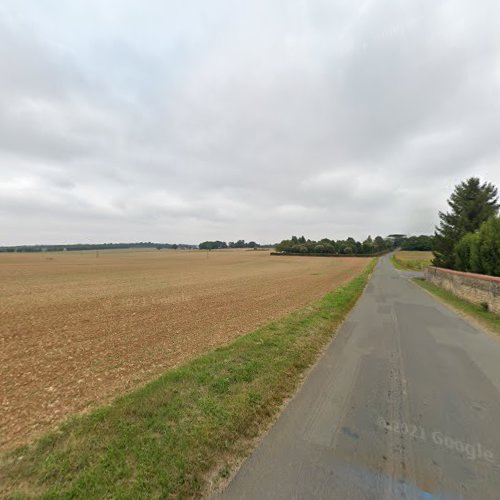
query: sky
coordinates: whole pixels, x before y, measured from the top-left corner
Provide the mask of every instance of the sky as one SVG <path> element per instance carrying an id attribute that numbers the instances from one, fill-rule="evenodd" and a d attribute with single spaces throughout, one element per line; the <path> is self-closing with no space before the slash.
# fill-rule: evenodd
<path id="1" fill-rule="evenodd" d="M 389 1 L 327 0 L 177 1 L 81 0 L 2 0 L 0 7 L 0 245 L 147 241 L 196 243 L 209 239 L 275 242 L 299 234 L 312 239 L 431 233 L 454 185 L 473 174 L 500 186 L 500 3 L 487 0 L 397 0 Z"/>

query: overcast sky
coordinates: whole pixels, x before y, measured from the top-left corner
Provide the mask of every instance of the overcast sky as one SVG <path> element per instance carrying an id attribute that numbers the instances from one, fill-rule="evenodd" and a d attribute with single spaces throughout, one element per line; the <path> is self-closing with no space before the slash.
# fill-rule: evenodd
<path id="1" fill-rule="evenodd" d="M 431 233 L 455 183 L 473 174 L 500 185 L 500 3 L 492 1 L 449 1 L 265 0 L 239 1 L 3 0 L 0 5 L 0 244 L 151 241 L 197 243 L 205 239 L 278 241 L 293 234 L 314 238 L 361 238 L 392 233 Z"/>

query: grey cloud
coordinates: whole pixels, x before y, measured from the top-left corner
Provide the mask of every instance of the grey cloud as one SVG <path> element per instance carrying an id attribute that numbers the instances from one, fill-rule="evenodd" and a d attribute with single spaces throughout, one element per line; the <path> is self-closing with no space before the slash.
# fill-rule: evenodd
<path id="1" fill-rule="evenodd" d="M 477 174 L 500 185 L 499 144 L 500 37 L 495 23 L 500 11 L 493 1 L 399 2 L 378 0 L 353 2 L 295 1 L 235 3 L 220 1 L 192 5 L 151 1 L 139 5 L 134 2 L 55 2 L 11 1 L 0 7 L 0 204 L 1 244 L 74 241 L 147 240 L 198 242 L 204 238 L 276 240 L 298 233 L 313 237 L 365 237 L 368 233 L 430 232 L 453 185 L 467 175 Z"/>

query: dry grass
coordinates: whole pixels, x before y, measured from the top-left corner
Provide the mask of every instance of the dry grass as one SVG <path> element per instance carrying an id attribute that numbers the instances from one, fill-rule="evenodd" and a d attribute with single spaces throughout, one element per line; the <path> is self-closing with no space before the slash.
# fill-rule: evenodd
<path id="1" fill-rule="evenodd" d="M 411 270 L 415 270 L 419 271 L 430 265 L 433 258 L 433 255 L 431 251 L 399 251 L 393 256 L 393 261 L 404 269 Z"/>
<path id="2" fill-rule="evenodd" d="M 212 252 L 208 255 L 204 252 L 100 252 L 98 259 L 94 252 L 42 254 L 0 254 L 0 339 L 2 347 L 0 355 L 0 388 L 1 392 L 0 425 L 2 429 L 0 448 L 9 449 L 33 439 L 70 415 L 109 401 L 115 396 L 153 379 L 159 374 L 217 346 L 226 345 L 235 338 L 307 304 L 355 276 L 365 267 L 369 259 L 355 258 L 323 259 L 298 257 L 274 258 L 263 252 Z"/>

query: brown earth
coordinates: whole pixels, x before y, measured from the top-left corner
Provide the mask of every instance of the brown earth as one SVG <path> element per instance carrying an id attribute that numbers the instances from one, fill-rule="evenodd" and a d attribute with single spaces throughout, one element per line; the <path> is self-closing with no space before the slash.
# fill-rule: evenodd
<path id="1" fill-rule="evenodd" d="M 110 401 L 114 397 L 154 378 L 166 370 L 217 346 L 224 344 L 320 297 L 360 272 L 370 259 L 357 258 L 271 257 L 267 252 L 237 251 L 205 252 L 128 251 L 118 252 L 81 252 L 18 254 L 0 254 L 0 449 L 5 450 L 30 441 L 71 415 Z"/>

